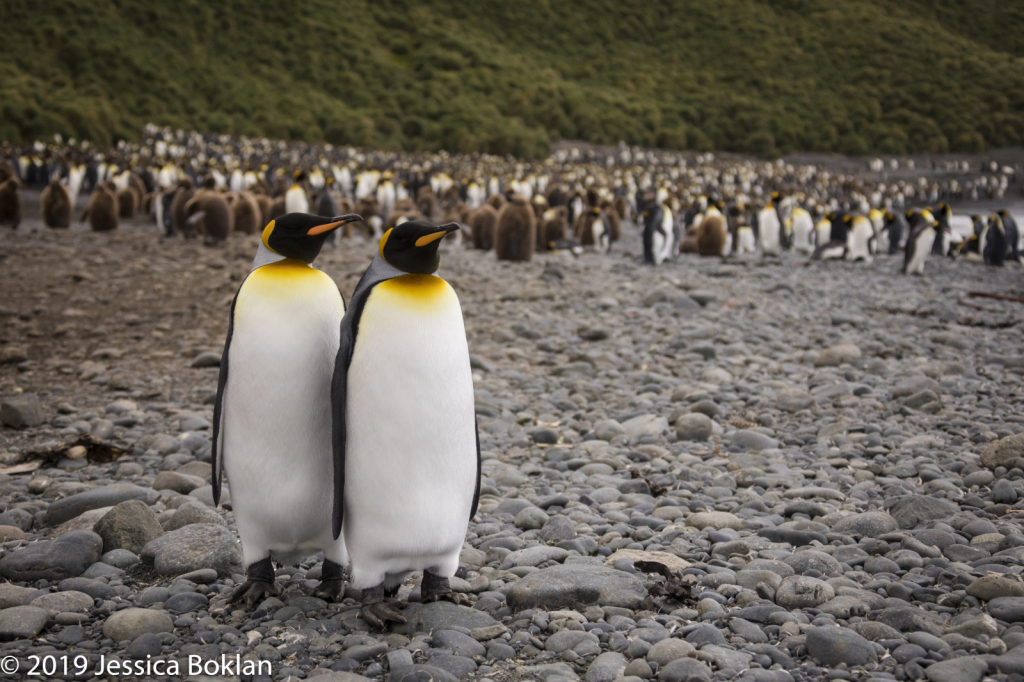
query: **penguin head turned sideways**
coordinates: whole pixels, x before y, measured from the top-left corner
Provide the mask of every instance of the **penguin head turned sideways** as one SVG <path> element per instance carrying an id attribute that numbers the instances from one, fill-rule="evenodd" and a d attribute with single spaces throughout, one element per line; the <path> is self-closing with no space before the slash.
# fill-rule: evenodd
<path id="1" fill-rule="evenodd" d="M 438 247 L 443 237 L 459 229 L 457 222 L 438 226 L 426 220 L 415 220 L 402 223 L 388 230 L 380 240 L 379 253 L 386 262 L 396 268 L 410 274 L 432 274 L 438 269 L 440 262 Z"/>
<path id="2" fill-rule="evenodd" d="M 264 229 L 262 236 L 263 245 L 271 251 L 285 257 L 312 263 L 318 255 L 327 237 L 332 231 L 345 224 L 363 220 L 359 215 L 353 214 L 336 217 L 324 217 L 301 213 L 289 213 L 272 220 Z"/>

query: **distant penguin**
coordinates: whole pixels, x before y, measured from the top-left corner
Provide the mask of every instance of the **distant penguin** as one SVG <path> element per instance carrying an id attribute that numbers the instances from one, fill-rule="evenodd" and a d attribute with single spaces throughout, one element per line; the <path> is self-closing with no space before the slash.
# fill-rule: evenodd
<path id="1" fill-rule="evenodd" d="M 187 177 L 182 179 L 178 182 L 169 208 L 171 217 L 171 234 L 178 233 L 190 236 L 187 221 L 188 216 L 185 207 L 195 194 L 195 190 L 192 180 Z"/>
<path id="2" fill-rule="evenodd" d="M 1009 253 L 1008 258 L 1018 263 L 1022 262 L 1022 258 L 1019 247 L 1020 239 L 1020 232 L 1017 223 L 1010 213 L 1007 210 L 1003 209 L 997 212 L 1004 229 L 1007 246 Z"/>
<path id="3" fill-rule="evenodd" d="M 757 214 L 758 230 L 758 245 L 762 254 L 776 256 L 780 254 L 782 243 L 782 228 L 774 205 L 770 202 Z"/>
<path id="4" fill-rule="evenodd" d="M 243 190 L 235 195 L 235 200 L 231 206 L 233 217 L 233 231 L 244 234 L 257 234 L 262 223 L 262 212 L 254 194 Z"/>
<path id="5" fill-rule="evenodd" d="M 267 224 L 250 273 L 242 283 L 232 303 L 213 413 L 212 480 L 214 506 L 219 503 L 222 473 L 228 477 L 233 511 L 247 569 L 247 580 L 230 596 L 230 602 L 244 602 L 249 608 L 275 593 L 273 559 L 286 566 L 322 551 L 324 555 L 321 582 L 312 595 L 339 602 L 344 593 L 341 570 L 349 561 L 343 540 L 336 539 L 332 527 L 333 478 L 331 384 L 345 306 L 337 286 L 330 277 L 311 266 L 329 233 L 359 216 L 319 217 L 303 214 L 289 214 Z"/>
<path id="6" fill-rule="evenodd" d="M 697 250 L 700 255 L 707 257 L 724 255 L 727 238 L 727 233 L 722 215 L 708 217 L 701 221 L 698 229 L 699 233 L 697 239 Z"/>
<path id="7" fill-rule="evenodd" d="M 91 194 L 89 204 L 82 217 L 82 223 L 87 219 L 90 225 L 90 229 L 95 232 L 102 232 L 116 230 L 119 225 L 119 208 L 116 188 L 112 182 L 107 181 L 99 184 Z"/>
<path id="8" fill-rule="evenodd" d="M 495 211 L 499 211 L 505 206 L 507 202 L 504 196 L 500 194 L 493 194 L 488 198 L 486 203 L 490 205 Z"/>
<path id="9" fill-rule="evenodd" d="M 41 213 L 45 224 L 52 228 L 69 228 L 72 217 L 72 204 L 68 190 L 58 179 L 54 177 L 43 191 L 40 200 Z"/>
<path id="10" fill-rule="evenodd" d="M 827 227 L 819 223 L 819 242 L 812 256 L 813 259 L 822 260 L 833 260 L 845 258 L 848 250 L 848 237 L 850 224 L 852 220 L 851 216 L 840 213 L 830 213 L 827 217 Z M 828 241 L 823 243 L 820 239 L 827 228 Z"/>
<path id="11" fill-rule="evenodd" d="M 21 199 L 19 191 L 20 186 L 20 182 L 17 177 L 12 176 L 0 184 L 0 225 L 11 225 L 15 230 L 19 226 L 21 219 Z"/>
<path id="12" fill-rule="evenodd" d="M 223 194 L 217 191 L 207 189 L 196 193 L 186 206 L 186 212 L 188 216 L 188 223 L 193 226 L 193 231 L 203 236 L 205 245 L 214 245 L 224 241 L 229 237 L 233 229 L 233 213 Z"/>
<path id="13" fill-rule="evenodd" d="M 887 211 L 883 215 L 884 226 L 883 230 L 886 236 L 887 246 L 887 250 L 890 255 L 897 254 L 904 243 L 904 240 L 909 233 L 906 221 L 903 215 L 899 212 Z"/>
<path id="14" fill-rule="evenodd" d="M 812 241 L 814 234 L 814 223 L 810 213 L 806 210 L 800 207 L 795 207 L 792 213 L 791 220 L 791 229 L 793 240 L 793 249 L 798 252 L 805 254 L 811 254 L 815 250 Z"/>
<path id="15" fill-rule="evenodd" d="M 254 198 L 259 208 L 261 218 L 258 224 L 261 225 L 265 225 L 269 223 L 271 219 L 270 214 L 273 200 L 269 195 L 261 193 L 256 193 Z"/>
<path id="16" fill-rule="evenodd" d="M 574 232 L 581 245 L 585 247 L 592 247 L 600 253 L 607 253 L 610 249 L 612 241 L 610 227 L 600 208 L 594 206 L 584 211 L 577 219 Z"/>
<path id="17" fill-rule="evenodd" d="M 318 196 L 316 202 L 316 215 L 324 217 L 334 216 L 339 214 L 338 204 L 334 192 L 334 188 L 335 180 L 333 176 L 327 176 L 325 183 Z M 338 240 L 338 231 L 332 231 L 328 237 L 326 243 L 335 244 Z"/>
<path id="18" fill-rule="evenodd" d="M 649 204 L 642 213 L 643 219 L 643 264 L 659 265 L 671 256 L 674 252 L 674 234 L 672 213 L 669 208 L 660 204 Z"/>
<path id="19" fill-rule="evenodd" d="M 848 234 L 846 259 L 856 261 L 863 261 L 870 264 L 873 259 L 872 253 L 873 249 L 874 229 L 869 218 L 862 216 L 854 216 L 850 222 Z"/>
<path id="20" fill-rule="evenodd" d="M 932 248 L 938 236 L 939 226 L 935 221 L 925 219 L 916 221 L 906 244 L 903 273 L 908 274 L 923 274 L 924 268 L 928 255 L 932 253 Z"/>
<path id="21" fill-rule="evenodd" d="M 1006 237 L 1005 225 L 1001 217 L 997 214 L 990 217 L 981 237 L 981 252 L 984 263 L 989 266 L 999 267 L 1004 265 L 1010 246 Z"/>
<path id="22" fill-rule="evenodd" d="M 285 213 L 309 213 L 309 200 L 305 189 L 300 183 L 304 178 L 304 174 L 297 170 L 294 181 L 285 194 Z"/>
<path id="23" fill-rule="evenodd" d="M 612 245 L 621 239 L 621 219 L 612 202 L 608 201 L 603 201 L 600 205 L 602 216 L 609 233 L 609 240 Z M 668 208 L 667 203 L 664 207 Z"/>
<path id="24" fill-rule="evenodd" d="M 525 198 L 515 195 L 510 202 L 504 206 L 498 214 L 494 234 L 494 249 L 498 260 L 519 261 L 530 261 L 536 248 L 536 219 L 532 208 Z"/>
<path id="25" fill-rule="evenodd" d="M 551 250 L 554 243 L 563 241 L 567 237 L 568 227 L 567 217 L 569 212 L 565 206 L 559 205 L 545 211 L 541 221 L 538 226 L 538 250 Z"/>
<path id="26" fill-rule="evenodd" d="M 138 210 L 139 198 L 135 190 L 131 187 L 127 187 L 118 191 L 117 195 L 119 207 L 119 217 L 128 219 L 133 218 Z"/>
<path id="27" fill-rule="evenodd" d="M 474 406 L 474 391 L 464 324 L 458 297 L 444 280 L 433 275 L 439 264 L 437 247 L 444 235 L 460 228 L 454 224 L 439 227 L 423 221 L 407 222 L 383 234 L 376 258 L 358 283 L 342 325 L 332 390 L 334 421 L 334 535 L 342 533 L 350 556 L 352 587 L 362 590 L 361 616 L 375 629 L 387 624 L 406 620 L 386 598 L 386 590 L 397 587 L 412 571 L 423 571 L 420 601 L 425 604 L 442 599 L 464 604 L 469 600 L 451 590 L 450 579 L 456 572 L 469 521 L 476 512 L 480 488 L 480 453 Z M 529 205 L 514 208 L 529 211 Z"/>

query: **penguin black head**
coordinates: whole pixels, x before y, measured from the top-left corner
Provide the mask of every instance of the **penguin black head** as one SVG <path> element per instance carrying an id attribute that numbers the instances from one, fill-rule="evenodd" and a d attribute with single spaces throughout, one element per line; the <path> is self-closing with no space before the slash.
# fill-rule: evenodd
<path id="1" fill-rule="evenodd" d="M 265 228 L 262 234 L 262 242 L 266 248 L 282 256 L 312 263 L 319 253 L 328 235 L 335 229 L 347 223 L 363 220 L 359 215 L 352 214 L 338 217 L 324 217 L 301 213 L 289 213 L 271 221 Z"/>
<path id="2" fill-rule="evenodd" d="M 439 268 L 440 260 L 437 250 L 442 238 L 460 228 L 456 222 L 438 226 L 424 219 L 406 222 L 389 229 L 382 237 L 379 246 L 379 253 L 387 263 L 398 269 L 411 274 L 432 274 Z"/>

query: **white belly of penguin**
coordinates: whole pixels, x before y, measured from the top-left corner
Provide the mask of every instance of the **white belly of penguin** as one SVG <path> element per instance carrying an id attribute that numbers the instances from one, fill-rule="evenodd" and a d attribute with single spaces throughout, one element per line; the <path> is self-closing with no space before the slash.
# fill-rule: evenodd
<path id="1" fill-rule="evenodd" d="M 924 266 L 926 260 L 931 251 L 936 235 L 935 229 L 927 226 L 918 237 L 914 245 L 914 252 L 907 268 L 907 273 L 912 273 L 923 274 Z"/>
<path id="2" fill-rule="evenodd" d="M 337 286 L 321 272 L 322 281 L 312 289 L 304 285 L 302 297 L 264 295 L 259 280 L 247 281 L 239 295 L 229 356 L 229 373 L 224 400 L 223 464 L 230 487 L 231 499 L 247 565 L 264 558 L 269 551 L 279 563 L 289 564 L 322 550 L 327 558 L 342 565 L 348 563 L 343 540 L 333 540 L 331 523 L 333 490 L 330 389 L 344 308 Z M 258 269 L 249 280 L 262 276 Z"/>
<path id="3" fill-rule="evenodd" d="M 455 292 L 445 283 L 441 292 L 424 304 L 387 281 L 374 288 L 363 310 L 348 375 L 348 395 L 344 535 L 352 560 L 352 584 L 359 588 L 400 581 L 408 572 L 427 569 L 449 577 L 457 568 L 471 509 L 476 473 L 476 440 L 473 386 L 461 310 Z"/>
<path id="4" fill-rule="evenodd" d="M 780 225 L 776 214 L 774 210 L 762 210 L 758 216 L 759 222 L 759 236 L 761 249 L 764 254 L 773 255 L 778 255 L 780 251 Z"/>

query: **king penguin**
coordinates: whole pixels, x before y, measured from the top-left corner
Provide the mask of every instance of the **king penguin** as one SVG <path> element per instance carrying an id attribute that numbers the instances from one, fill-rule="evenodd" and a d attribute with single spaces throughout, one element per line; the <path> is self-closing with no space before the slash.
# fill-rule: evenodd
<path id="1" fill-rule="evenodd" d="M 469 520 L 475 515 L 480 492 L 480 455 L 468 345 L 458 296 L 446 281 L 434 275 L 439 265 L 438 245 L 444 236 L 460 228 L 455 222 L 440 227 L 421 219 L 391 227 L 381 238 L 377 255 L 357 285 L 343 323 L 332 388 L 334 467 L 334 537 L 342 533 L 351 558 L 351 585 L 363 590 L 362 616 L 371 625 L 382 629 L 388 623 L 406 620 L 384 597 L 413 571 L 424 571 L 421 589 L 423 603 L 444 599 L 458 603 L 465 598 L 451 591 L 448 579 L 456 572 Z"/>
<path id="2" fill-rule="evenodd" d="M 244 279 L 232 303 L 215 404 L 212 456 L 214 504 L 219 504 L 222 472 L 227 475 L 248 578 L 232 595 L 231 602 L 244 601 L 249 608 L 275 592 L 272 558 L 288 565 L 322 550 L 324 554 L 321 583 L 313 594 L 338 601 L 343 593 L 342 568 L 348 560 L 344 542 L 337 539 L 331 528 L 332 477 L 330 387 L 345 305 L 337 286 L 329 276 L 311 266 L 329 233 L 346 223 L 361 219 L 356 214 L 330 218 L 290 213 L 271 222 L 263 229 L 262 240 L 249 275 Z"/>

